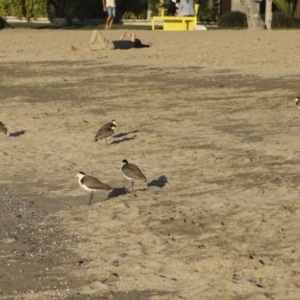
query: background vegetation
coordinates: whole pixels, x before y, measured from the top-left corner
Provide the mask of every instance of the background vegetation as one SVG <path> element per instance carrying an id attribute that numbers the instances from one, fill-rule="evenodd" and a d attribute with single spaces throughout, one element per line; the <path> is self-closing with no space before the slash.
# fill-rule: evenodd
<path id="1" fill-rule="evenodd" d="M 13 16 L 18 18 L 22 17 L 36 19 L 40 17 L 45 17 L 51 20 L 55 17 L 65 18 L 68 25 L 72 25 L 72 21 L 75 17 L 81 20 L 100 19 L 104 19 L 106 14 L 103 10 L 101 0 L 0 0 L 0 16 L 4 17 L 9 16 Z M 195 0 L 195 3 L 200 3 L 200 8 L 198 12 L 198 19 L 202 22 L 218 22 L 219 27 L 247 27 L 247 22 L 243 13 L 239 12 L 228 12 L 219 17 L 219 0 Z M 148 6 L 152 11 L 155 16 L 159 7 L 163 7 L 167 8 L 171 0 L 116 0 L 117 10 L 117 19 L 146 19 Z M 277 11 L 273 15 L 272 27 L 277 28 L 299 28 L 299 19 L 295 19 L 296 11 L 300 10 L 300 0 L 273 0 Z"/>
<path id="2" fill-rule="evenodd" d="M 51 21 L 55 17 L 65 18 L 70 26 L 73 18 L 78 18 L 82 20 L 105 18 L 106 14 L 103 9 L 101 0 L 26 0 L 0 0 L 0 16 L 4 17 L 9 16 L 13 16 L 19 18 L 23 17 L 36 19 L 42 17 L 48 17 Z M 125 18 L 138 19 L 146 18 L 147 14 L 147 0 L 116 0 L 117 10 L 117 19 Z"/>
<path id="3" fill-rule="evenodd" d="M 300 19 L 293 18 L 292 16 L 288 16 L 284 13 L 280 12 L 274 12 L 272 18 L 272 27 L 275 28 L 300 28 Z"/>
<path id="4" fill-rule="evenodd" d="M 228 12 L 221 16 L 218 22 L 219 27 L 224 28 L 248 28 L 246 15 L 245 13 L 234 11 L 232 12 Z M 283 13 L 279 11 L 274 13 L 273 12 L 272 21 L 272 28 L 300 28 L 300 19 L 293 18 L 292 16 L 288 16 L 284 13 Z M 266 16 L 262 15 L 261 16 L 264 21 L 265 17 Z"/>
<path id="5" fill-rule="evenodd" d="M 231 11 L 233 12 L 228 12 L 222 15 L 218 21 L 218 23 L 219 27 L 226 28 L 235 28 L 233 27 L 240 28 L 244 28 L 248 27 L 247 23 L 247 19 L 246 14 L 239 11 Z"/>

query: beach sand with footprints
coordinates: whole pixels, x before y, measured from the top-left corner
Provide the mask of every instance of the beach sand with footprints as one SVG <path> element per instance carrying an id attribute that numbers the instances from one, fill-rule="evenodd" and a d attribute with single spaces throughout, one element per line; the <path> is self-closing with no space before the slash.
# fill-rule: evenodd
<path id="1" fill-rule="evenodd" d="M 153 43 L 151 48 L 122 51 L 92 52 L 86 49 L 92 31 L 7 29 L 0 32 L 0 103 L 0 120 L 8 129 L 7 135 L 0 131 L 1 166 L 0 189 L 0 299 L 116 299 L 120 300 L 155 299 L 239 299 L 266 300 L 299 299 L 300 247 L 299 230 L 300 212 L 299 135 L 300 113 L 292 99 L 300 95 L 300 47 L 299 30 L 256 31 L 231 31 L 181 32 L 137 31 L 143 43 Z M 92 205 L 88 207 L 89 193 L 80 187 L 75 176 L 80 170 L 111 186 L 112 190 L 95 192 Z M 135 181 L 133 194 L 125 191 L 130 184 L 121 171 L 124 159 L 138 166 L 148 181 Z M 106 140 L 93 141 L 100 127 L 115 119 L 118 125 L 115 133 L 106 146 Z M 107 38 L 117 39 L 122 32 L 117 30 L 104 33 Z"/>

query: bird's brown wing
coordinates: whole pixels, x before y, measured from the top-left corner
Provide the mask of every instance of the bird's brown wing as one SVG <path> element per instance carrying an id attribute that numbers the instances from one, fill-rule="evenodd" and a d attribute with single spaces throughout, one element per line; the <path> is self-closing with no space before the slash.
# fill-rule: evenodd
<path id="1" fill-rule="evenodd" d="M 109 122 L 111 123 L 108 123 L 101 127 L 96 134 L 95 139 L 96 142 L 99 139 L 105 138 L 111 136 L 114 132 L 113 128 L 112 130 L 111 128 L 111 124 L 113 123 Z"/>
<path id="2" fill-rule="evenodd" d="M 133 164 L 127 163 L 129 164 L 124 165 L 123 171 L 126 176 L 133 179 L 147 181 L 147 179 L 140 169 L 139 168 L 139 167 Z"/>
<path id="3" fill-rule="evenodd" d="M 7 134 L 7 129 L 5 125 L 0 121 L 0 132 L 5 132 L 3 133 Z"/>
<path id="4" fill-rule="evenodd" d="M 112 188 L 112 187 L 108 185 L 103 183 L 96 178 L 92 176 L 86 175 L 83 179 L 82 183 L 84 184 L 88 187 L 92 189 L 96 189 L 111 190 Z"/>

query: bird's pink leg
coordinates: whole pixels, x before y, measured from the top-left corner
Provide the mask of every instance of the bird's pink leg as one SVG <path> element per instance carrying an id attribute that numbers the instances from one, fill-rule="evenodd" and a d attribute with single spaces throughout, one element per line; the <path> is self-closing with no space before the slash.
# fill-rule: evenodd
<path id="1" fill-rule="evenodd" d="M 90 198 L 89 205 L 91 205 L 91 201 L 92 201 L 94 194 L 92 190 L 90 193 Z"/>
<path id="2" fill-rule="evenodd" d="M 127 193 L 132 186 L 132 191 L 133 189 L 133 183 L 135 182 L 131 181 L 132 184 L 127 188 Z"/>

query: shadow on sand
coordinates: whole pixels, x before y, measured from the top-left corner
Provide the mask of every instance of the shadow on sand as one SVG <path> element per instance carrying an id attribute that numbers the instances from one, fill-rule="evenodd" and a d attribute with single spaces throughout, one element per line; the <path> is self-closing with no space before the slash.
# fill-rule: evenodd
<path id="1" fill-rule="evenodd" d="M 127 189 L 124 187 L 120 188 L 114 188 L 108 195 L 107 200 L 109 200 L 111 198 L 115 198 L 119 196 L 127 194 Z"/>
<path id="2" fill-rule="evenodd" d="M 115 137 L 113 138 L 120 138 L 130 134 L 136 133 L 140 130 L 136 130 L 134 131 L 129 132 L 125 133 L 121 133 L 113 136 Z"/>
<path id="3" fill-rule="evenodd" d="M 154 186 L 157 187 L 162 188 L 166 185 L 167 181 L 168 181 L 166 176 L 163 175 L 161 176 L 157 179 L 152 180 L 152 181 L 147 184 L 149 189 L 150 186 Z"/>
<path id="4" fill-rule="evenodd" d="M 22 131 L 19 131 L 12 133 L 9 134 L 9 137 L 17 137 L 21 135 L 25 134 L 25 130 L 20 130 Z"/>
<path id="5" fill-rule="evenodd" d="M 111 142 L 110 144 L 117 144 L 128 141 L 132 140 L 136 138 L 136 135 L 130 138 L 123 138 L 123 139 Z"/>

